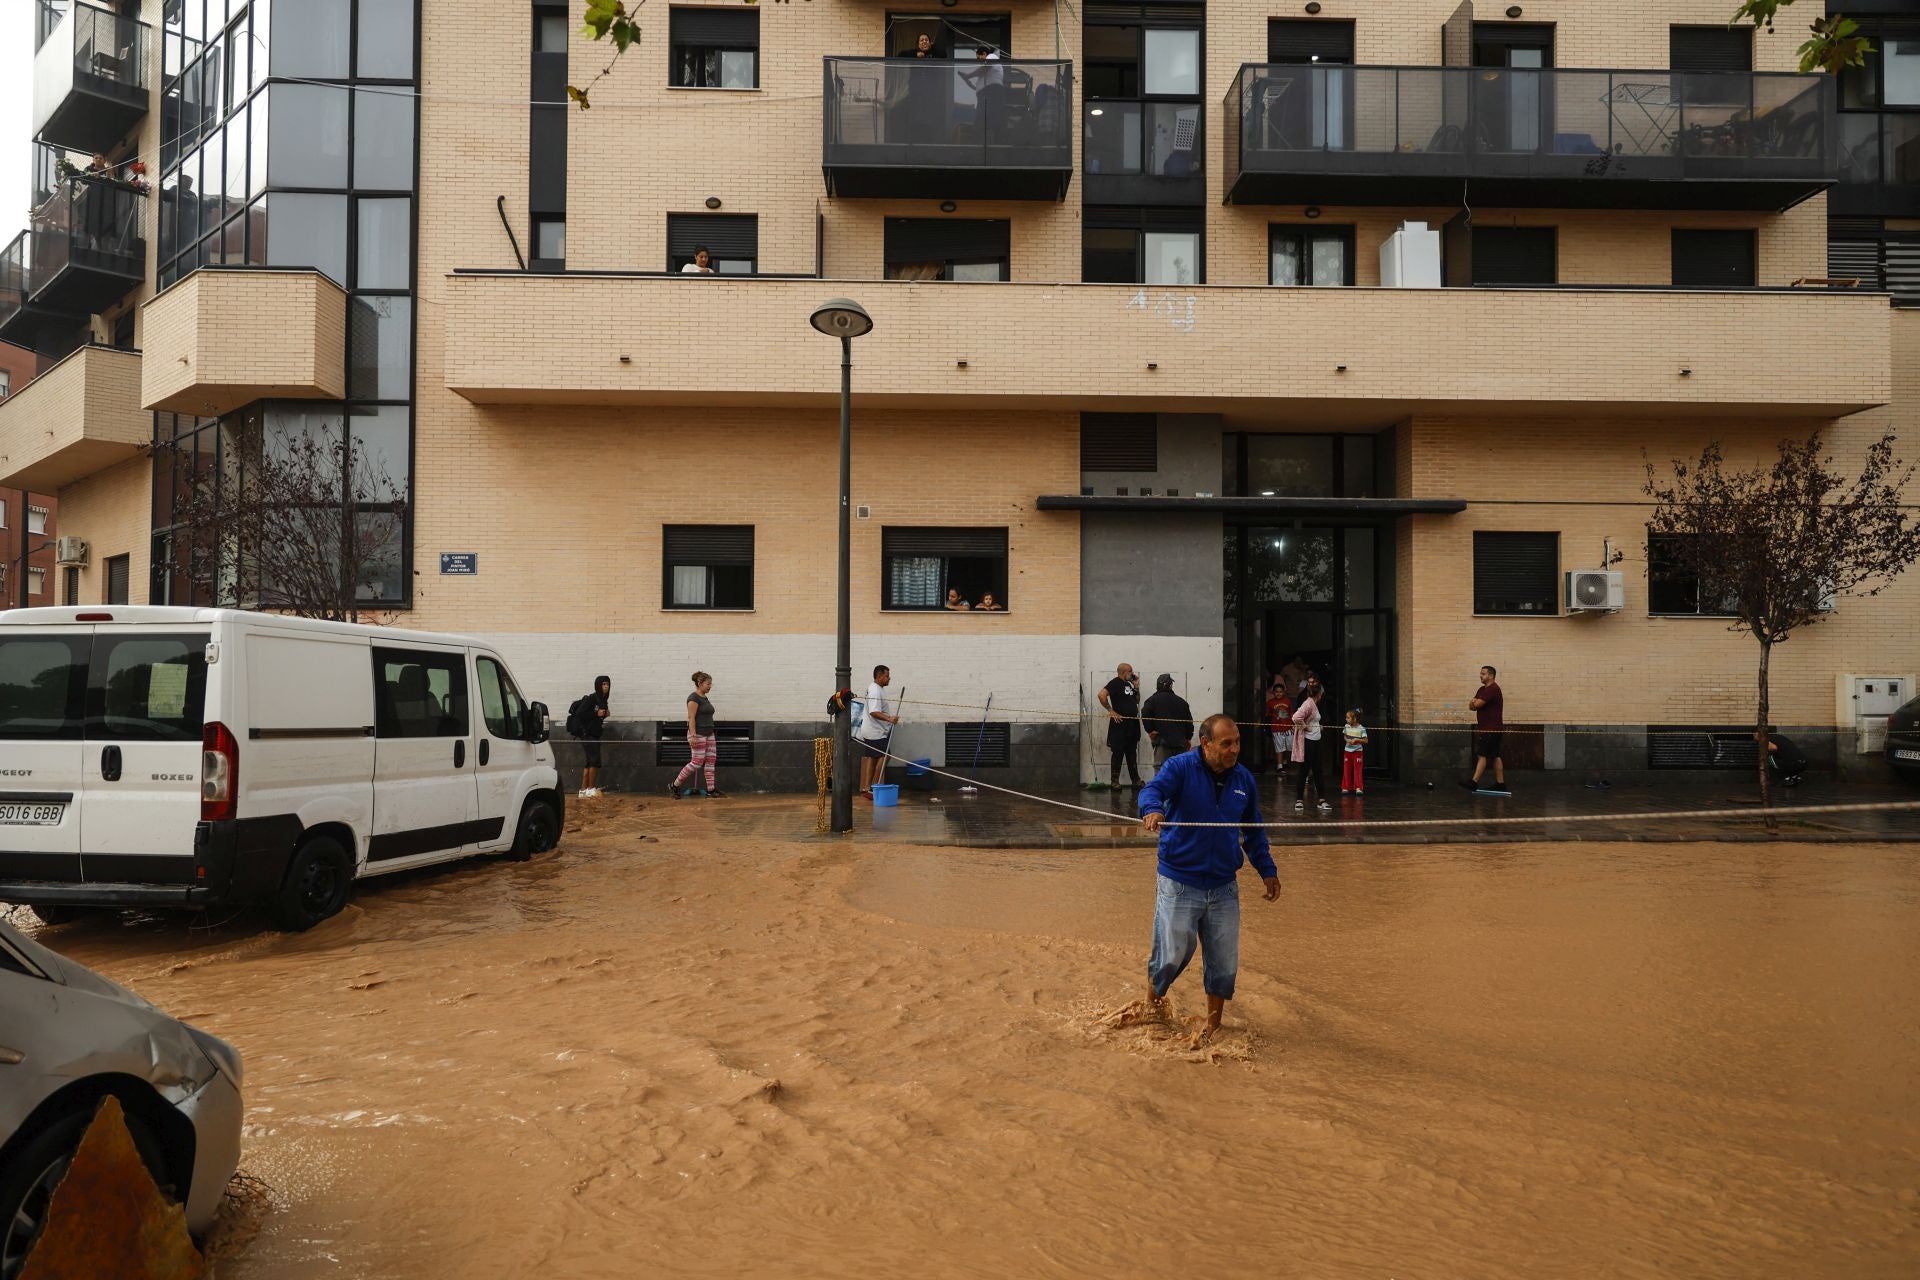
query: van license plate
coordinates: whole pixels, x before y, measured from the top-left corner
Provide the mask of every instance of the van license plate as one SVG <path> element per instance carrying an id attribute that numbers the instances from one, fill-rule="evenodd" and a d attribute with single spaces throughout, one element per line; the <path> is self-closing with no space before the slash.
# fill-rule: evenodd
<path id="1" fill-rule="evenodd" d="M 1902 749 L 1898 749 L 1893 753 L 1896 759 L 1912 761 L 1920 761 L 1920 750 Z"/>
<path id="2" fill-rule="evenodd" d="M 62 820 L 65 804 L 0 803 L 0 825 L 15 825 L 32 826 L 59 825 Z"/>

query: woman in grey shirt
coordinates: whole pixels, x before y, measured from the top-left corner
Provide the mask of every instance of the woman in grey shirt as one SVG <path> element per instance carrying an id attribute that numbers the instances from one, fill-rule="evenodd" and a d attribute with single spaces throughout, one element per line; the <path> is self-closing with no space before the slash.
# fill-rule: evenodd
<path id="1" fill-rule="evenodd" d="M 681 798 L 681 789 L 698 769 L 704 769 L 705 794 L 716 798 L 725 794 L 716 787 L 717 740 L 713 705 L 707 696 L 712 687 L 712 678 L 708 673 L 696 671 L 692 676 L 694 688 L 687 698 L 687 739 L 690 750 L 690 759 L 669 787 L 669 795 L 676 799 Z"/>

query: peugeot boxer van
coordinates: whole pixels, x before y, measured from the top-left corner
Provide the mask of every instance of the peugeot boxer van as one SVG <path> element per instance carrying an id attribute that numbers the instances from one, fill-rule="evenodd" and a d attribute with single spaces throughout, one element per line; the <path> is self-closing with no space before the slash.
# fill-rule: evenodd
<path id="1" fill-rule="evenodd" d="M 75 905 L 264 903 L 281 928 L 303 930 L 341 910 L 356 879 L 487 852 L 531 856 L 557 844 L 564 802 L 547 733 L 547 708 L 524 701 L 503 659 L 484 645 L 461 637 L 219 609 L 100 606 L 0 612 L 0 901 L 28 904 L 49 920 Z"/>

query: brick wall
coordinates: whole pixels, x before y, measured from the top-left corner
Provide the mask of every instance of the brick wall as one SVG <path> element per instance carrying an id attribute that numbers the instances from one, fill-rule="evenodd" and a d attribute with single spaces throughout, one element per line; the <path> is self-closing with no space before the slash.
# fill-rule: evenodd
<path id="1" fill-rule="evenodd" d="M 105 601 L 107 559 L 124 554 L 130 557 L 129 604 L 148 602 L 151 543 L 152 464 L 146 457 L 137 457 L 62 489 L 60 499 L 65 531 L 90 541 L 90 557 L 80 576 L 80 604 L 97 604 Z"/>
<path id="2" fill-rule="evenodd" d="M 142 403 L 150 408 L 214 416 L 267 397 L 334 399 L 345 394 L 346 299 L 344 291 L 330 279 L 312 271 L 250 270 L 199 271 L 180 280 L 144 305 L 146 344 L 142 373 Z"/>

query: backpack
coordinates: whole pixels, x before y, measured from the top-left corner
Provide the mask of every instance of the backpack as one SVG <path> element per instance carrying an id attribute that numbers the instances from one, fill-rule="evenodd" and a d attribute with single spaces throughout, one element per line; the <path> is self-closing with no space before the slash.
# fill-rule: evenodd
<path id="1" fill-rule="evenodd" d="M 569 707 L 565 723 L 566 732 L 572 737 L 577 738 L 585 736 L 587 709 L 590 702 L 590 696 L 584 696 L 575 700 Z"/>

